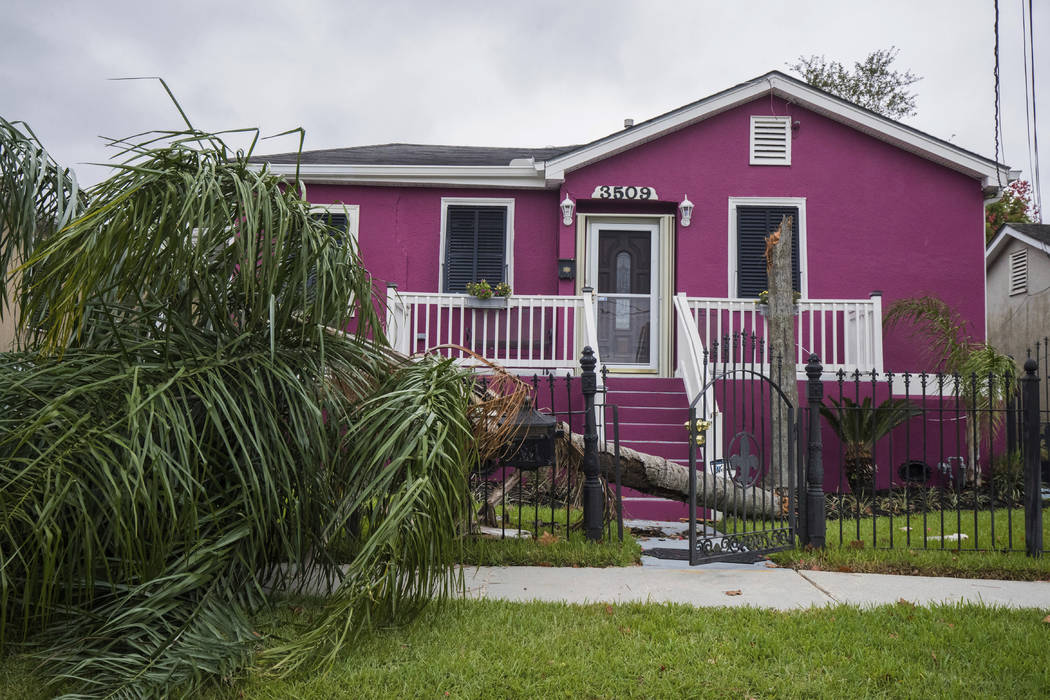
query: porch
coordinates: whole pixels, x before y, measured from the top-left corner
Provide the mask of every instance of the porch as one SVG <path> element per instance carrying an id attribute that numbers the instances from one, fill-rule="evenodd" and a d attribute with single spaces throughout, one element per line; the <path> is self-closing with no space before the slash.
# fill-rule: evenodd
<path id="1" fill-rule="evenodd" d="M 464 294 L 401 292 L 391 285 L 387 295 L 387 330 L 394 348 L 407 355 L 431 351 L 470 366 L 484 366 L 476 357 L 494 362 L 517 374 L 576 373 L 582 348 L 590 345 L 602 366 L 601 351 L 608 346 L 605 316 L 616 313 L 616 308 L 600 304 L 597 296 L 586 287 L 582 295 L 519 295 L 482 301 Z M 754 300 L 686 296 L 682 292 L 673 298 L 672 319 L 656 342 L 673 356 L 671 375 L 682 378 L 691 397 L 703 386 L 703 368 L 711 352 L 718 351 L 721 362 L 753 365 L 756 370 L 768 369 L 770 361 L 763 349 L 768 330 L 767 320 Z M 881 295 L 874 293 L 867 299 L 810 299 L 799 301 L 795 356 L 800 378 L 807 358 L 815 352 L 822 360 L 826 372 L 882 372 L 883 352 Z M 605 363 L 617 373 L 654 377 L 661 376 L 642 363 Z M 648 327 L 638 333 L 640 341 Z"/>

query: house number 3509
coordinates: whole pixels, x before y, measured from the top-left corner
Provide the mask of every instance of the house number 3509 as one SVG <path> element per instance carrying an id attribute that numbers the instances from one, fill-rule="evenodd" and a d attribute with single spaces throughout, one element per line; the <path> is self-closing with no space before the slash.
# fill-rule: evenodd
<path id="1" fill-rule="evenodd" d="M 600 199 L 618 199 L 641 200 L 654 200 L 658 198 L 655 189 L 649 186 L 618 186 L 602 185 L 596 187 L 591 198 Z"/>

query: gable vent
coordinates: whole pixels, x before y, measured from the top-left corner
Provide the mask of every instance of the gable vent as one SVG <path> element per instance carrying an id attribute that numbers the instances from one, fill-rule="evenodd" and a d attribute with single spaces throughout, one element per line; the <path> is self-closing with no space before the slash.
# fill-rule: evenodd
<path id="1" fill-rule="evenodd" d="M 1010 254 L 1009 261 L 1009 295 L 1021 294 L 1027 292 L 1028 264 L 1027 250 L 1019 250 Z"/>
<path id="2" fill-rule="evenodd" d="M 790 117 L 758 116 L 750 116 L 750 165 L 791 165 L 791 128 Z"/>

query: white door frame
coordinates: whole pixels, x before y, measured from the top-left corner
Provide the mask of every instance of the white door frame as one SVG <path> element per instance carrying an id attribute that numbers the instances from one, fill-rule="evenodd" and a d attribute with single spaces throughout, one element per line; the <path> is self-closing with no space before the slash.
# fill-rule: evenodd
<path id="1" fill-rule="evenodd" d="M 599 218 L 593 218 L 587 222 L 584 285 L 595 290 L 595 315 L 597 319 L 597 303 L 602 297 L 597 291 L 598 246 L 599 231 L 647 231 L 650 235 L 651 254 L 650 259 L 650 327 L 649 331 L 650 359 L 649 364 L 631 363 L 613 364 L 607 360 L 603 360 L 611 371 L 654 373 L 659 371 L 663 342 L 662 335 L 663 331 L 661 305 L 663 275 L 660 224 L 657 220 L 640 220 L 632 222 L 603 220 Z"/>

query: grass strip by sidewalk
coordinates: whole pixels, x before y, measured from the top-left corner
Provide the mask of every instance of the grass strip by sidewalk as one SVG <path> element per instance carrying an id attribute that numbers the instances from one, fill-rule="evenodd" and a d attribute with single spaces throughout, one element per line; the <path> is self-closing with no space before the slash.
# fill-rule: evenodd
<path id="1" fill-rule="evenodd" d="M 817 569 L 834 571 L 1016 580 L 1050 580 L 1050 553 L 1038 558 L 1027 557 L 1024 552 L 1024 529 L 1023 512 L 979 511 L 975 528 L 973 512 L 945 511 L 943 526 L 940 512 L 929 513 L 924 522 L 922 514 L 912 514 L 910 518 L 885 516 L 827 521 L 827 547 L 823 550 L 794 549 L 772 554 L 770 558 L 779 565 L 799 569 Z M 1050 514 L 1044 510 L 1043 525 L 1044 543 L 1050 544 Z M 966 539 L 945 541 L 944 535 L 966 534 Z M 978 547 L 992 551 L 974 551 L 975 543 Z M 1011 546 L 1012 551 L 994 551 Z M 732 528 L 732 521 L 722 525 Z M 746 527 L 742 520 L 736 527 Z"/>
<path id="2" fill-rule="evenodd" d="M 800 548 L 774 553 L 768 556 L 779 565 L 795 569 L 836 571 L 860 573 L 877 573 L 983 579 L 995 579 L 1029 581 L 1050 581 L 1050 554 L 1039 558 L 1029 558 L 1022 552 L 990 552 L 893 549 L 889 550 L 830 545 L 825 550 L 808 550 Z"/>

